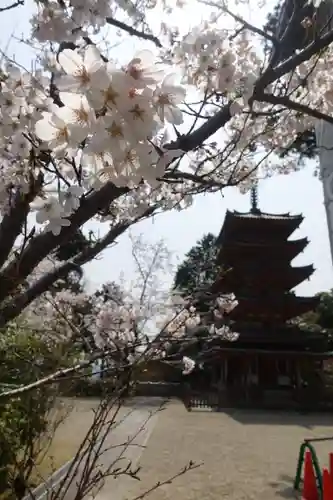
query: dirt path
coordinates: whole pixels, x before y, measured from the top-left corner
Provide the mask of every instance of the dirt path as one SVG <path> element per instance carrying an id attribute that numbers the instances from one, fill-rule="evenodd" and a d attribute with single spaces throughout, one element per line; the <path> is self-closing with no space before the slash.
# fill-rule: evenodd
<path id="1" fill-rule="evenodd" d="M 220 500 L 225 497 L 229 500 L 265 500 L 293 498 L 292 481 L 295 474 L 297 457 L 300 444 L 304 438 L 333 436 L 333 417 L 329 415 L 302 415 L 279 413 L 234 411 L 228 414 L 199 411 L 188 413 L 180 402 L 171 402 L 161 414 L 140 460 L 142 470 L 140 483 L 132 481 L 126 494 L 122 495 L 121 499 L 130 499 L 149 488 L 155 483 L 176 473 L 190 461 L 203 462 L 202 466 L 176 479 L 172 484 L 161 487 L 149 496 L 149 500 L 199 500 Z M 321 466 L 327 465 L 328 452 L 333 450 L 333 441 L 316 445 Z"/>

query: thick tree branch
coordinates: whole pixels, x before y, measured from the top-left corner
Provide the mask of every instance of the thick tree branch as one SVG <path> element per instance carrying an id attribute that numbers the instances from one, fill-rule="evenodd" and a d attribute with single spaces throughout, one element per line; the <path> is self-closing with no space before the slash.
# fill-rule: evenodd
<path id="1" fill-rule="evenodd" d="M 158 38 L 152 34 L 146 33 L 143 31 L 138 30 L 122 22 L 110 17 L 106 18 L 107 23 L 126 32 L 132 36 L 134 36 L 140 38 L 144 40 L 150 41 L 155 44 L 158 48 L 162 48 L 162 45 Z"/>
<path id="2" fill-rule="evenodd" d="M 71 225 L 62 229 L 59 236 L 55 236 L 50 232 L 40 234 L 32 240 L 30 242 L 20 256 L 9 263 L 0 274 L 0 301 L 9 295 L 34 269 L 54 248 L 68 240 L 85 222 L 92 218 L 95 214 L 120 196 L 128 191 L 128 188 L 118 188 L 113 184 L 108 182 L 98 191 L 93 193 L 83 200 L 79 209 L 69 218 Z"/>
<path id="3" fill-rule="evenodd" d="M 297 112 L 307 115 L 312 116 L 317 119 L 326 121 L 333 124 L 333 117 L 325 114 L 317 110 L 303 104 L 293 101 L 287 96 L 275 96 L 271 94 L 263 94 L 260 100 L 261 102 L 265 102 L 277 105 L 281 105 L 286 107 L 287 109 L 291 109 Z"/>
<path id="4" fill-rule="evenodd" d="M 157 207 L 155 206 L 149 208 L 139 217 L 133 220 L 124 222 L 110 229 L 108 233 L 96 243 L 92 246 L 86 248 L 76 256 L 68 261 L 58 266 L 53 270 L 43 276 L 26 290 L 18 296 L 13 298 L 10 303 L 0 309 L 0 328 L 2 328 L 10 321 L 18 316 L 22 311 L 26 307 L 34 300 L 43 293 L 47 291 L 57 280 L 66 277 L 68 273 L 84 265 L 95 257 L 109 245 L 114 242 L 116 238 L 122 234 L 133 224 L 152 215 Z"/>
<path id="5" fill-rule="evenodd" d="M 304 62 L 310 59 L 314 55 L 327 48 L 333 41 L 333 30 L 331 30 L 321 37 L 316 39 L 305 47 L 305 48 L 298 53 L 290 57 L 285 61 L 273 68 L 270 68 L 260 77 L 256 86 L 256 93 L 260 93 L 267 86 L 291 71 Z"/>
<path id="6" fill-rule="evenodd" d="M 39 174 L 37 180 L 31 178 L 29 193 L 25 194 L 18 190 L 15 195 L 8 213 L 4 215 L 0 225 L 0 269 L 5 262 L 9 255 L 17 238 L 19 235 L 29 212 L 29 205 L 34 199 L 42 185 L 43 179 L 43 175 Z"/>
<path id="7" fill-rule="evenodd" d="M 320 51 L 328 47 L 333 41 L 333 29 L 331 31 L 308 45 L 305 49 L 294 55 L 274 68 L 268 68 L 259 79 L 255 87 L 253 98 L 255 100 L 265 102 L 265 98 L 264 89 L 270 84 L 294 69 L 299 65 Z M 182 135 L 175 141 L 166 146 L 167 149 L 181 149 L 186 152 L 193 150 L 201 145 L 210 137 L 226 124 L 231 119 L 230 108 L 230 102 L 203 124 L 191 133 L 187 135 Z"/>
<path id="8" fill-rule="evenodd" d="M 219 111 L 215 115 L 210 118 L 198 128 L 189 134 L 180 136 L 177 140 L 172 142 L 164 147 L 171 150 L 176 149 L 180 149 L 186 152 L 193 150 L 200 146 L 210 137 L 215 133 L 222 127 L 231 119 L 230 108 L 230 102 Z"/>

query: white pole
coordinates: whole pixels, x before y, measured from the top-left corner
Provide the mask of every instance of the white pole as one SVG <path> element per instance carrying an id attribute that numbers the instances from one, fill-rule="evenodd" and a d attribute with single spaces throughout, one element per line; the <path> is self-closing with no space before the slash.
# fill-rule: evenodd
<path id="1" fill-rule="evenodd" d="M 317 146 L 319 151 L 320 173 L 323 186 L 324 199 L 324 203 L 326 211 L 328 229 L 332 261 L 333 263 L 333 125 L 323 121 L 319 121 L 316 126 L 316 138 Z"/>
<path id="2" fill-rule="evenodd" d="M 332 263 L 333 261 L 333 125 L 322 120 L 317 122 L 315 129 L 316 137 L 316 141 L 319 152 L 320 174 L 323 186 L 324 202 L 326 212 Z M 326 27 L 325 31 L 332 29 L 332 22 L 326 23 L 332 14 L 333 8 L 333 4 L 332 0 L 326 0 L 321 2 L 317 14 L 317 21 L 320 27 L 323 23 Z"/>

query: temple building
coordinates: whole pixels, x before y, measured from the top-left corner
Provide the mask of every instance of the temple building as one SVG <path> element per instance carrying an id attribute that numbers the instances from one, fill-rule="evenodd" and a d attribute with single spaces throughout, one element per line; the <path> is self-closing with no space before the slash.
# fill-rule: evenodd
<path id="1" fill-rule="evenodd" d="M 324 388 L 321 376 L 321 370 L 324 360 L 331 358 L 328 339 L 323 333 L 302 328 L 294 319 L 316 308 L 318 297 L 299 297 L 292 290 L 315 272 L 312 265 L 297 267 L 291 265 L 293 259 L 303 251 L 308 243 L 307 238 L 289 239 L 304 219 L 301 215 L 280 214 L 275 215 L 262 212 L 258 207 L 257 192 L 254 188 L 251 194 L 251 210 L 247 213 L 227 211 L 217 243 L 220 247 L 217 264 L 223 270 L 212 288 L 213 295 L 234 293 L 239 303 L 225 318 L 231 330 L 239 334 L 238 340 L 231 342 L 224 340 L 214 341 L 201 358 L 203 368 L 188 378 L 188 385 L 194 393 L 206 387 L 207 392 L 215 395 L 215 404 L 220 406 L 258 404 L 268 407 L 280 407 L 310 404 L 319 397 Z"/>

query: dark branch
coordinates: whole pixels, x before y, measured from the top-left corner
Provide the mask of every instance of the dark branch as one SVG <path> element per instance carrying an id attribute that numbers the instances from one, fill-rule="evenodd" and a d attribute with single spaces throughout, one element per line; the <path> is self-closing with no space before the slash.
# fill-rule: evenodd
<path id="1" fill-rule="evenodd" d="M 149 208 L 139 217 L 131 221 L 124 222 L 114 227 L 99 241 L 92 246 L 86 248 L 76 256 L 43 276 L 28 289 L 15 298 L 8 304 L 0 310 L 0 328 L 4 327 L 8 322 L 18 316 L 22 311 L 26 307 L 34 300 L 43 293 L 47 291 L 56 281 L 67 276 L 69 272 L 82 266 L 94 258 L 109 245 L 114 242 L 116 238 L 122 234 L 133 224 L 152 215 L 157 207 L 154 206 Z"/>
<path id="2" fill-rule="evenodd" d="M 0 7 L 0 13 L 6 11 L 13 9 L 19 6 L 23 6 L 24 4 L 24 0 L 17 0 L 17 1 L 5 7 Z"/>
<path id="3" fill-rule="evenodd" d="M 259 101 L 264 102 L 270 103 L 276 105 L 281 105 L 300 113 L 311 116 L 317 119 L 326 121 L 333 124 L 333 117 L 325 114 L 317 110 L 303 104 L 293 101 L 287 96 L 275 96 L 271 94 L 264 94 Z"/>
<path id="4" fill-rule="evenodd" d="M 0 301 L 7 297 L 34 269 L 54 248 L 65 242 L 87 221 L 117 198 L 128 191 L 128 188 L 118 188 L 109 182 L 98 191 L 93 193 L 82 201 L 80 208 L 69 218 L 71 225 L 63 228 L 58 236 L 53 235 L 51 232 L 43 233 L 34 238 L 27 246 L 20 256 L 12 261 L 4 268 L 0 274 Z"/>
<path id="5" fill-rule="evenodd" d="M 156 45 L 157 47 L 162 48 L 162 45 L 158 38 L 152 34 L 146 33 L 143 31 L 138 30 L 122 22 L 110 17 L 106 18 L 107 23 L 126 32 L 132 36 L 134 36 L 140 38 L 144 40 L 150 41 Z"/>
<path id="6" fill-rule="evenodd" d="M 40 174 L 37 180 L 31 179 L 29 194 L 23 194 L 19 189 L 16 193 L 12 202 L 12 205 L 9 210 L 4 216 L 0 225 L 0 269 L 5 262 L 9 255 L 17 238 L 21 231 L 30 209 L 29 205 L 34 199 L 42 185 L 43 179 L 42 173 Z"/>
<path id="7" fill-rule="evenodd" d="M 305 47 L 305 48 L 298 53 L 292 56 L 274 68 L 270 68 L 260 77 L 256 86 L 256 93 L 261 91 L 270 84 L 272 83 L 291 71 L 304 62 L 308 60 L 314 55 L 327 48 L 333 41 L 333 30 L 330 30 L 329 32 L 321 37 L 316 39 Z M 256 94 L 255 97 L 257 99 Z"/>
<path id="8" fill-rule="evenodd" d="M 205 123 L 189 134 L 180 136 L 177 140 L 165 146 L 166 148 L 171 150 L 176 149 L 180 149 L 186 152 L 193 150 L 200 146 L 210 137 L 215 133 L 222 127 L 231 119 L 230 108 L 230 102 L 219 111 L 215 115 L 208 119 Z"/>

